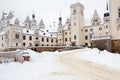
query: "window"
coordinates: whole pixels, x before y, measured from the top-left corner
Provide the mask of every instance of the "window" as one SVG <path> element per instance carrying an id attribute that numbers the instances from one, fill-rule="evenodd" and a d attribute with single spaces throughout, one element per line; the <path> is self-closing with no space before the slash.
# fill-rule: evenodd
<path id="1" fill-rule="evenodd" d="M 47 42 L 49 42 L 49 39 L 47 37 Z"/>
<path id="2" fill-rule="evenodd" d="M 47 46 L 49 46 L 48 43 Z"/>
<path id="3" fill-rule="evenodd" d="M 67 35 L 67 32 L 65 32 L 65 35 Z"/>
<path id="4" fill-rule="evenodd" d="M 24 44 L 23 42 L 23 46 L 26 46 L 25 42 Z"/>
<path id="5" fill-rule="evenodd" d="M 44 44 L 41 45 L 44 46 Z"/>
<path id="6" fill-rule="evenodd" d="M 88 43 L 85 43 L 85 46 L 88 46 Z"/>
<path id="7" fill-rule="evenodd" d="M 23 40 L 26 40 L 26 36 L 24 34 L 23 36 Z"/>
<path id="8" fill-rule="evenodd" d="M 36 40 L 38 40 L 38 37 L 36 37 Z"/>
<path id="9" fill-rule="evenodd" d="M 82 17 L 84 14 L 82 9 L 81 12 Z"/>
<path id="10" fill-rule="evenodd" d="M 85 32 L 88 32 L 88 29 L 85 29 Z"/>
<path id="11" fill-rule="evenodd" d="M 108 28 L 107 24 L 106 27 L 107 28 Z"/>
<path id="12" fill-rule="evenodd" d="M 51 39 L 51 42 L 53 42 L 53 39 Z"/>
<path id="13" fill-rule="evenodd" d="M 45 33 L 42 34 L 45 35 Z"/>
<path id="14" fill-rule="evenodd" d="M 90 32 L 93 32 L 93 29 L 90 29 Z"/>
<path id="15" fill-rule="evenodd" d="M 18 39 L 19 39 L 19 34 L 15 34 L 15 38 Z"/>
<path id="16" fill-rule="evenodd" d="M 32 37 L 30 35 L 29 40 L 32 40 Z"/>
<path id="17" fill-rule="evenodd" d="M 75 8 L 73 11 L 73 15 L 75 15 L 77 11 L 76 10 Z"/>
<path id="18" fill-rule="evenodd" d="M 3 43 L 2 42 L 2 47 L 4 47 Z"/>
<path id="19" fill-rule="evenodd" d="M 102 27 L 99 27 L 99 30 L 102 30 Z"/>
<path id="20" fill-rule="evenodd" d="M 29 43 L 29 46 L 32 46 L 32 43 Z"/>
<path id="21" fill-rule="evenodd" d="M 44 38 L 42 38 L 42 42 L 44 42 Z"/>
<path id="22" fill-rule="evenodd" d="M 16 43 L 16 46 L 18 46 L 18 43 Z"/>
<path id="23" fill-rule="evenodd" d="M 71 34 L 71 32 L 68 33 Z"/>
<path id="24" fill-rule="evenodd" d="M 71 38 L 69 38 L 69 41 L 71 41 Z"/>
<path id="25" fill-rule="evenodd" d="M 76 35 L 74 35 L 74 40 L 76 40 Z"/>
<path id="26" fill-rule="evenodd" d="M 120 7 L 118 10 L 118 16 L 120 19 Z"/>
<path id="27" fill-rule="evenodd" d="M 76 26 L 76 23 L 74 23 L 74 26 Z"/>
<path id="28" fill-rule="evenodd" d="M 3 37 L 2 35 L 2 39 L 3 41 Z"/>
<path id="29" fill-rule="evenodd" d="M 88 40 L 88 36 L 85 36 L 85 40 Z"/>
<path id="30" fill-rule="evenodd" d="M 67 38 L 65 38 L 65 42 L 67 42 Z"/>
<path id="31" fill-rule="evenodd" d="M 29 30 L 27 30 L 27 33 L 29 33 Z"/>

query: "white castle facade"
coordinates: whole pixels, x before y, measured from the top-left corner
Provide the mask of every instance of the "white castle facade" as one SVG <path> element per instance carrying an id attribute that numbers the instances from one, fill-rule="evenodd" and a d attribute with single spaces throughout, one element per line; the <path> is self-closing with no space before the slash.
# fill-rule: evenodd
<path id="1" fill-rule="evenodd" d="M 24 24 L 21 26 L 18 18 L 15 19 L 14 14 L 11 12 L 7 15 L 3 12 L 0 22 L 0 49 L 3 50 L 7 48 L 16 47 L 26 47 L 31 46 L 29 47 L 36 46 L 89 46 L 96 47 L 100 49 L 106 49 L 110 51 L 119 52 L 120 52 L 120 35 L 119 37 L 120 31 L 119 32 L 120 26 L 120 2 L 119 0 L 113 1 L 115 0 L 109 0 L 109 12 L 108 9 L 104 15 L 103 21 L 102 21 L 97 12 L 97 10 L 94 11 L 93 17 L 91 20 L 91 25 L 87 26 L 85 26 L 84 17 L 84 5 L 78 2 L 74 4 L 70 5 L 70 18 L 66 20 L 66 21 L 63 25 L 62 21 L 62 17 L 60 15 L 59 19 L 58 26 L 56 30 L 53 30 L 54 27 L 50 27 L 46 29 L 46 27 L 42 19 L 41 20 L 40 22 L 37 22 L 35 18 L 36 17 L 35 14 L 33 14 L 31 20 L 29 16 L 25 19 Z"/>

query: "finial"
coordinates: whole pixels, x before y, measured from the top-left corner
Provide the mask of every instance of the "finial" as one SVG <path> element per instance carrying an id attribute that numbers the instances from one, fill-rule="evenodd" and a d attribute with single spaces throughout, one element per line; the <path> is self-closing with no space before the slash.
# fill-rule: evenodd
<path id="1" fill-rule="evenodd" d="M 61 16 L 61 10 L 60 12 L 60 18 Z"/>
<path id="2" fill-rule="evenodd" d="M 106 10 L 108 11 L 109 10 L 108 7 L 108 0 L 106 0 Z"/>

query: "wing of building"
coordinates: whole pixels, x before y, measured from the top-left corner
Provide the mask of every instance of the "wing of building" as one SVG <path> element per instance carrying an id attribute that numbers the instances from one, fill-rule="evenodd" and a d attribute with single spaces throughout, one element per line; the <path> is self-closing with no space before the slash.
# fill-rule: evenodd
<path id="1" fill-rule="evenodd" d="M 11 11 L 8 15 L 4 11 L 0 20 L 0 49 L 2 50 L 8 48 L 15 47 L 42 46 L 85 46 L 96 47 L 102 50 L 106 49 L 107 50 L 114 52 L 119 52 L 120 54 L 120 35 L 119 37 L 120 31 L 120 1 L 118 0 L 109 0 L 109 7 L 107 2 L 107 4 L 106 11 L 103 16 L 103 19 L 101 19 L 96 9 L 94 12 L 91 20 L 87 26 L 86 25 L 84 18 L 84 5 L 78 2 L 70 5 L 70 16 L 66 21 L 65 23 L 62 23 L 62 17 L 60 16 L 58 20 L 58 25 L 57 27 L 53 26 L 46 27 L 42 18 L 40 21 L 41 22 L 37 22 L 35 18 L 36 17 L 35 14 L 32 14 L 32 18 L 31 19 L 28 15 L 26 18 L 24 22 L 24 26 L 21 26 L 20 21 L 19 19 L 15 17 L 14 13 Z"/>

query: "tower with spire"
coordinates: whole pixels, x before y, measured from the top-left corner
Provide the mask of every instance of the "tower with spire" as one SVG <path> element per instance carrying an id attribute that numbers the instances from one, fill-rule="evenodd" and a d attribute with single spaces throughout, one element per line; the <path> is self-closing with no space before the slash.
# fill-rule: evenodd
<path id="1" fill-rule="evenodd" d="M 36 19 L 35 18 L 35 14 L 33 12 L 31 22 L 31 28 L 34 29 L 36 27 L 37 23 Z"/>
<path id="2" fill-rule="evenodd" d="M 27 16 L 24 22 L 25 27 L 30 28 L 31 27 L 31 23 L 30 18 L 31 17 Z"/>
<path id="3" fill-rule="evenodd" d="M 101 19 L 98 14 L 97 11 L 98 10 L 95 10 L 93 16 L 93 18 L 91 20 L 92 25 L 95 26 L 102 24 L 101 23 Z"/>
<path id="4" fill-rule="evenodd" d="M 57 32 L 58 30 L 58 45 L 62 45 L 63 43 L 63 28 L 62 21 L 61 12 L 60 15 L 58 25 Z"/>

